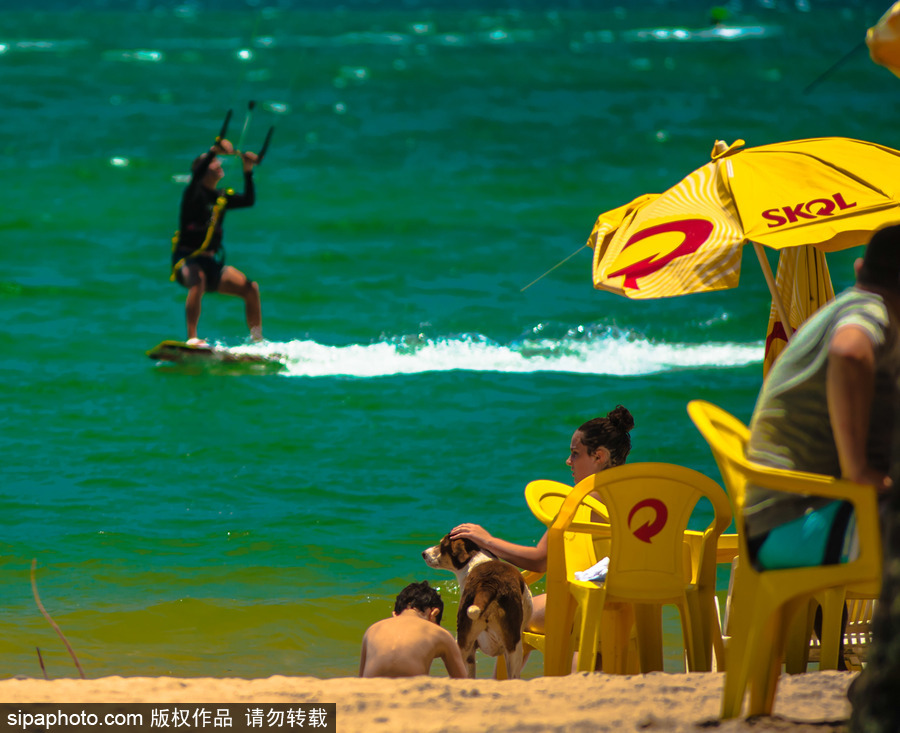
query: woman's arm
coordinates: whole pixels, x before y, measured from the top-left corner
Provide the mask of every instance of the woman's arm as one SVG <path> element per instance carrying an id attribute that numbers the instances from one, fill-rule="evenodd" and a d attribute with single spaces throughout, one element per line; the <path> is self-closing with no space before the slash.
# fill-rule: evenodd
<path id="1" fill-rule="evenodd" d="M 535 547 L 515 544 L 493 536 L 478 524 L 465 523 L 454 528 L 450 533 L 451 539 L 464 538 L 470 539 L 482 548 L 508 561 L 525 570 L 545 573 L 547 564 L 547 535 L 546 531 Z"/>

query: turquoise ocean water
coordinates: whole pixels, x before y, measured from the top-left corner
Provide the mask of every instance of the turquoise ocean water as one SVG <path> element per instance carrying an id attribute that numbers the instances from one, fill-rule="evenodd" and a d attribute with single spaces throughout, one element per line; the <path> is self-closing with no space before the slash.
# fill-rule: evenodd
<path id="1" fill-rule="evenodd" d="M 809 95 L 802 89 L 861 40 L 889 3 L 750 0 L 733 4 L 723 31 L 709 32 L 709 4 L 693 2 L 445 3 L 137 2 L 0 4 L 0 142 L 6 173 L 0 220 L 0 440 L 0 676 L 40 676 L 36 646 L 52 678 L 77 674 L 61 642 L 37 610 L 29 581 L 32 558 L 42 602 L 70 640 L 88 676 L 166 674 L 185 676 L 353 675 L 363 628 L 389 614 L 395 594 L 409 581 L 427 579 L 442 588 L 451 630 L 458 596 L 450 575 L 425 568 L 419 553 L 460 521 L 474 521 L 513 541 L 536 542 L 543 529 L 529 513 L 521 492 L 532 478 L 571 479 L 564 462 L 573 428 L 622 402 L 636 417 L 631 460 L 674 461 L 719 477 L 707 448 L 685 414 L 687 400 L 703 396 L 748 419 L 758 389 L 769 299 L 751 249 L 737 290 L 665 301 L 630 301 L 592 289 L 587 249 L 526 290 L 522 288 L 583 245 L 598 214 L 646 192 L 660 192 L 706 161 L 716 138 L 757 144 L 837 134 L 900 147 L 895 111 L 900 82 L 860 51 Z M 229 137 L 238 140 L 249 100 L 257 101 L 243 147 L 257 149 L 270 125 L 276 126 L 268 157 L 257 173 L 257 206 L 228 215 L 228 260 L 262 284 L 265 335 L 289 363 L 279 376 L 180 370 L 156 366 L 143 352 L 164 338 L 183 338 L 183 290 L 168 280 L 168 257 L 185 173 L 192 158 L 210 145 L 228 108 L 235 110 Z M 211 295 L 205 299 L 200 335 L 234 347 L 246 338 L 240 301 Z M 829 256 L 836 288 L 849 284 L 854 251 Z M 226 160 L 226 182 L 241 183 L 235 164 Z"/>

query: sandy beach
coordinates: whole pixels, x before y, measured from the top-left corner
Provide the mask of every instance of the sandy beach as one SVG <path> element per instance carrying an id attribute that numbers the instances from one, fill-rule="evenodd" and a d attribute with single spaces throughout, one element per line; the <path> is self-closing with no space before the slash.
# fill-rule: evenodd
<path id="1" fill-rule="evenodd" d="M 587 675 L 498 682 L 490 679 L 464 680 L 424 677 L 397 680 L 274 676 L 263 679 L 138 677 L 109 677 L 88 680 L 68 679 L 12 679 L 0 681 L 0 703 L 57 702 L 249 703 L 336 703 L 339 731 L 419 731 L 535 731 L 624 731 L 649 730 L 686 732 L 713 729 L 720 731 L 842 731 L 850 711 L 845 692 L 854 674 L 828 671 L 780 677 L 774 716 L 749 720 L 717 721 L 723 677 L 720 673 L 669 674 L 661 673 L 633 676 Z"/>

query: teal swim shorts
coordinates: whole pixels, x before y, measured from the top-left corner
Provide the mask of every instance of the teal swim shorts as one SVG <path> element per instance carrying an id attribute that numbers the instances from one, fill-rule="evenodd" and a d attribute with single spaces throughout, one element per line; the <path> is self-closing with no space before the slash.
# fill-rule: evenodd
<path id="1" fill-rule="evenodd" d="M 770 530 L 767 534 L 750 543 L 750 553 L 758 570 L 768 570 L 816 566 L 846 563 L 850 557 L 855 535 L 855 517 L 851 503 L 846 501 L 834 501 L 822 507 L 809 512 L 802 517 Z"/>

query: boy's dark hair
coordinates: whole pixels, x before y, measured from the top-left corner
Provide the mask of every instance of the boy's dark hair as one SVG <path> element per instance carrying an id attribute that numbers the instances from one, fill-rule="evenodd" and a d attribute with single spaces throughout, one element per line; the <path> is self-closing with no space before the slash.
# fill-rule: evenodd
<path id="1" fill-rule="evenodd" d="M 443 611 L 443 602 L 438 592 L 429 586 L 428 581 L 412 583 L 403 589 L 397 597 L 394 608 L 394 613 L 398 615 L 408 608 L 412 608 L 426 613 L 433 608 L 439 609 L 436 621 L 440 624 Z"/>

